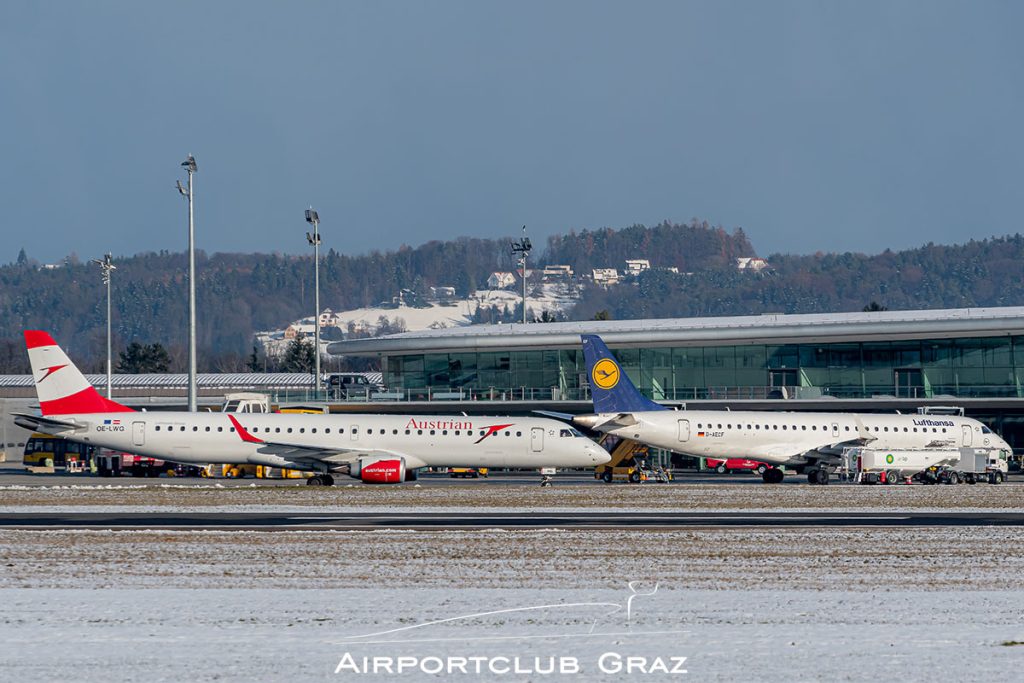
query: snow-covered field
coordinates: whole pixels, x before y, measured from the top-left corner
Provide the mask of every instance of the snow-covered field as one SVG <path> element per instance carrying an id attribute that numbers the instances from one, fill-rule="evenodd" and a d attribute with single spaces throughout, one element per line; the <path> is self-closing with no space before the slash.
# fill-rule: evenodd
<path id="1" fill-rule="evenodd" d="M 930 486 L 779 486 L 677 483 L 669 485 L 569 485 L 544 488 L 534 485 L 463 484 L 447 486 L 406 485 L 394 487 L 366 486 L 358 483 L 327 488 L 306 486 L 301 481 L 292 486 L 222 487 L 215 483 L 185 484 L 46 486 L 0 486 L 0 512 L 86 510 L 187 511 L 199 509 L 234 511 L 323 511 L 398 508 L 407 511 L 433 509 L 438 512 L 469 507 L 478 512 L 524 509 L 538 510 L 611 508 L 622 511 L 681 510 L 693 511 L 728 510 L 826 510 L 832 512 L 856 510 L 994 510 L 1017 511 L 1024 508 L 1024 485 Z"/>
<path id="2" fill-rule="evenodd" d="M 13 681 L 225 680 L 229 681 L 354 680 L 537 680 L 907 681 L 1020 681 L 1024 634 L 1024 592 L 1017 588 L 1024 564 L 1024 538 L 996 527 L 945 529 L 729 529 L 709 531 L 341 532 L 163 532 L 1 531 L 0 540 L 0 677 Z M 418 664 L 401 675 L 353 672 L 365 657 L 411 657 Z M 627 656 L 641 657 L 654 674 L 614 672 Z M 682 656 L 687 674 L 671 675 L 657 669 L 656 656 L 670 671 Z M 544 675 L 552 661 L 579 674 Z M 435 676 L 433 656 L 455 672 Z M 500 673 L 517 658 L 524 674 Z M 463 660 L 481 656 L 481 674 Z"/>

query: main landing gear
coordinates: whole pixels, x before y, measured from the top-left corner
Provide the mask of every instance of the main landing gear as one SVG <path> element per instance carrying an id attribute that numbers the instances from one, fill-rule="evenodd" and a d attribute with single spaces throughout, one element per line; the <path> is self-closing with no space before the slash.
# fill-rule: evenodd
<path id="1" fill-rule="evenodd" d="M 807 475 L 808 483 L 815 485 L 828 485 L 830 478 L 830 473 L 828 469 L 824 468 L 814 468 L 807 471 Z"/>
<path id="2" fill-rule="evenodd" d="M 318 474 L 306 480 L 307 485 L 312 486 L 333 486 L 335 482 L 333 478 L 330 474 Z"/>
<path id="3" fill-rule="evenodd" d="M 781 468 L 766 468 L 761 474 L 764 483 L 769 484 L 781 484 L 785 476 Z"/>

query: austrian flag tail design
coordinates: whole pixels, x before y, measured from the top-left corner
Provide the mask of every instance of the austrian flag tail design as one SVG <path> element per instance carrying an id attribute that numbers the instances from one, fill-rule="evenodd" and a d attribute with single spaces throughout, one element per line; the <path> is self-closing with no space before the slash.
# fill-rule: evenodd
<path id="1" fill-rule="evenodd" d="M 26 330 L 24 335 L 41 410 L 43 416 L 89 413 L 133 412 L 131 409 L 100 395 L 48 333 L 42 331 Z"/>

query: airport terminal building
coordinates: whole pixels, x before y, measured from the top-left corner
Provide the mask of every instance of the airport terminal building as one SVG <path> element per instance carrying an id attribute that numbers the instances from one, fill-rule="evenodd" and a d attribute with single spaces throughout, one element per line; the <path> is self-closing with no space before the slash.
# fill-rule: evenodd
<path id="1" fill-rule="evenodd" d="M 639 389 L 655 400 L 689 402 L 759 402 L 777 398 L 792 399 L 776 409 L 844 409 L 856 402 L 857 410 L 890 409 L 928 403 L 965 406 L 971 414 L 994 421 L 1016 447 L 1024 447 L 1024 424 L 1018 429 L 1016 420 L 1024 420 L 1024 307 L 993 308 L 583 322 L 474 326 L 412 332 L 380 338 L 335 342 L 328 347 L 333 354 L 379 357 L 388 391 L 401 400 L 518 400 L 552 402 L 586 401 L 590 398 L 579 334 L 601 334 Z"/>

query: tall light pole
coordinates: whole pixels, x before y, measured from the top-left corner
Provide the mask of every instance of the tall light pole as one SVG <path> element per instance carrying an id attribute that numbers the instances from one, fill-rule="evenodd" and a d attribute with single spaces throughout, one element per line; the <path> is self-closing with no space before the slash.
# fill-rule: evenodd
<path id="1" fill-rule="evenodd" d="M 106 340 L 107 350 L 107 362 L 106 366 L 107 382 L 107 390 L 106 394 L 108 399 L 112 398 L 112 365 L 111 302 L 111 271 L 117 269 L 112 263 L 112 255 L 108 253 L 101 259 L 93 259 L 92 262 L 100 266 L 102 274 L 102 280 L 106 288 L 107 320 Z"/>
<path id="2" fill-rule="evenodd" d="M 522 316 L 523 324 L 527 323 L 526 301 L 527 291 L 527 259 L 529 254 L 532 249 L 532 245 L 529 239 L 526 235 L 526 227 L 524 224 L 523 229 L 523 238 L 518 242 L 511 242 L 511 252 L 514 257 L 518 255 L 519 263 L 521 268 L 523 289 L 522 304 Z"/>
<path id="3" fill-rule="evenodd" d="M 317 211 L 310 208 L 305 211 L 305 220 L 313 226 L 313 233 L 306 232 L 307 241 L 314 249 L 314 268 L 315 280 L 314 284 L 315 312 L 314 320 L 315 324 L 315 340 L 314 344 L 315 354 L 315 376 L 314 385 L 317 398 L 320 396 L 321 384 L 320 355 L 320 325 L 319 318 L 320 314 L 319 293 L 319 248 L 321 241 L 320 235 L 318 231 L 319 219 Z"/>
<path id="4" fill-rule="evenodd" d="M 196 296 L 194 232 L 193 193 L 193 177 L 197 169 L 196 161 L 190 153 L 187 158 L 181 165 L 186 169 L 188 176 L 188 183 L 187 190 L 178 180 L 177 185 L 178 192 L 188 199 L 188 219 L 189 285 L 189 321 L 188 374 L 188 409 L 191 413 L 197 410 L 196 401 Z"/>

